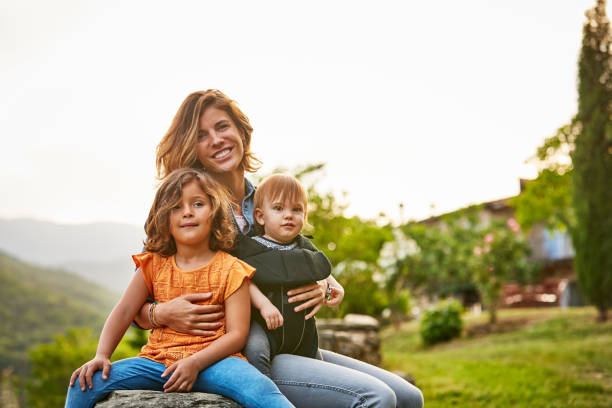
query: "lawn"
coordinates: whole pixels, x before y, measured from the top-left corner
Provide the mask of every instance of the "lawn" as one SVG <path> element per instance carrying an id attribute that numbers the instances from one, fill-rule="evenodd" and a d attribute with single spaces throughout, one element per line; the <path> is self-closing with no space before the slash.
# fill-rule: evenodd
<path id="1" fill-rule="evenodd" d="M 486 315 L 476 316 L 464 315 L 464 328 L 479 333 L 429 348 L 422 347 L 418 333 L 418 322 L 405 323 L 399 330 L 388 328 L 381 332 L 385 368 L 410 373 L 416 377 L 417 385 L 423 390 L 426 408 L 447 407 L 477 408 L 482 407 L 522 407 L 537 408 L 570 407 L 583 408 L 612 407 L 612 322 L 601 324 L 595 322 L 596 312 L 591 308 L 574 308 L 562 310 L 558 308 L 501 310 L 499 317 L 506 332 L 487 334 L 477 329 L 486 319 Z"/>

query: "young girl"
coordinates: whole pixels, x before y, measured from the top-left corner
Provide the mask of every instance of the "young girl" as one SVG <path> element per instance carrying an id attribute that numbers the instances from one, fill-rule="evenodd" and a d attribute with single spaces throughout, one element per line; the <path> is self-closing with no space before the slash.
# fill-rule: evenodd
<path id="1" fill-rule="evenodd" d="M 222 394 L 235 400 L 246 407 L 294 407 L 282 394 L 274 383 L 249 364 L 239 352 L 247 339 L 249 327 L 249 303 L 248 280 L 253 275 L 253 268 L 225 252 L 234 246 L 236 234 L 229 211 L 229 202 L 223 188 L 205 173 L 195 169 L 178 169 L 168 176 L 158 190 L 147 221 L 147 240 L 144 253 L 133 256 L 138 270 L 124 294 L 109 316 L 103 329 L 95 358 L 82 366 L 72 374 L 65 407 L 91 407 L 113 390 L 126 389 L 141 389 L 175 392 L 201 391 Z M 210 338 L 179 333 L 167 327 L 156 327 L 150 333 L 148 342 L 137 357 L 110 363 L 110 357 L 142 304 L 150 296 L 157 302 L 165 302 L 182 294 L 212 291 L 211 303 L 222 303 L 225 308 L 225 318 L 222 326 Z M 150 306 L 151 321 L 155 327 L 154 311 L 156 302 Z"/>
<path id="2" fill-rule="evenodd" d="M 251 325 L 251 333 L 245 352 L 248 359 L 264 374 L 271 376 L 271 361 L 277 354 L 286 353 L 320 359 L 318 348 L 318 337 L 314 319 L 305 319 L 310 310 L 295 311 L 288 303 L 287 291 L 306 284 L 325 279 L 330 276 L 331 264 L 322 252 L 318 251 L 311 242 L 300 234 L 307 217 L 307 193 L 299 181 L 290 175 L 275 174 L 265 179 L 256 190 L 254 198 L 254 214 L 257 232 L 261 234 L 251 238 L 241 237 L 240 242 L 233 254 L 257 269 L 249 289 L 253 306 L 258 310 Z M 328 301 L 331 296 L 332 287 L 328 285 Z"/>

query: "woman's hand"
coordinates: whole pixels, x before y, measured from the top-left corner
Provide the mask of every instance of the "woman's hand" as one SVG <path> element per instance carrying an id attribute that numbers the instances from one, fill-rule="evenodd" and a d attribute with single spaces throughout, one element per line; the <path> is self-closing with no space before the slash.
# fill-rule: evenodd
<path id="1" fill-rule="evenodd" d="M 162 373 L 161 377 L 165 378 L 168 374 L 173 373 L 164 385 L 164 392 L 189 392 L 193 386 L 196 380 L 200 370 L 196 360 L 191 355 L 190 357 L 182 359 L 174 363 L 170 366 Z"/>
<path id="2" fill-rule="evenodd" d="M 292 303 L 301 301 L 305 301 L 293 309 L 297 312 L 307 308 L 312 307 L 311 312 L 306 315 L 304 319 L 308 319 L 314 316 L 325 303 L 325 294 L 327 287 L 326 281 L 321 281 L 290 290 L 286 293 L 289 297 L 288 302 Z"/>
<path id="3" fill-rule="evenodd" d="M 155 309 L 155 319 L 160 325 L 169 327 L 177 332 L 205 337 L 214 335 L 216 331 L 223 324 L 219 321 L 224 315 L 222 305 L 198 305 L 197 302 L 202 302 L 207 300 L 211 297 L 211 293 L 199 293 L 183 295 L 166 302 L 158 304 Z"/>
<path id="4" fill-rule="evenodd" d="M 326 305 L 330 307 L 337 307 L 341 302 L 344 296 L 344 290 L 342 286 L 336 287 L 330 284 L 331 291 L 331 295 L 330 299 L 325 301 L 325 305 Z"/>
<path id="5" fill-rule="evenodd" d="M 93 374 L 97 371 L 102 370 L 102 379 L 107 380 L 111 368 L 111 364 L 109 358 L 101 356 L 96 356 L 95 358 L 84 364 L 73 372 L 71 376 L 69 385 L 73 386 L 77 377 L 79 382 L 80 387 L 83 392 L 86 390 L 85 385 L 90 389 L 93 389 L 92 378 Z"/>

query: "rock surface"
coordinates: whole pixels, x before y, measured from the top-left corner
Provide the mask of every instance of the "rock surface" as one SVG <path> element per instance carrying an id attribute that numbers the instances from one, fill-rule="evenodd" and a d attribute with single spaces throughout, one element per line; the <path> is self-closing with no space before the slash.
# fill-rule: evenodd
<path id="1" fill-rule="evenodd" d="M 113 408 L 120 407 L 125 408 L 129 407 L 148 408 L 198 408 L 202 407 L 229 408 L 241 408 L 242 406 L 234 401 L 220 395 L 196 392 L 188 393 L 166 393 L 155 391 L 131 390 L 114 391 L 104 400 L 97 403 L 94 408 Z"/>
<path id="2" fill-rule="evenodd" d="M 375 318 L 364 315 L 349 314 L 343 319 L 317 319 L 317 325 L 319 336 L 319 348 L 332 351 L 375 365 L 380 365 L 381 361 L 379 332 L 379 323 Z"/>

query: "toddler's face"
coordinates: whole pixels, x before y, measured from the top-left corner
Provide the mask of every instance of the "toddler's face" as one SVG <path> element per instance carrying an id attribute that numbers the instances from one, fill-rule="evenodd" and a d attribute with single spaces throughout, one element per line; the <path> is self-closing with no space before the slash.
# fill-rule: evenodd
<path id="1" fill-rule="evenodd" d="M 288 244 L 301 232 L 305 219 L 305 210 L 304 203 L 293 203 L 288 201 L 270 200 L 266 198 L 263 202 L 263 208 L 256 208 L 254 213 L 256 220 L 264 229 L 264 237 L 276 242 L 283 244 Z"/>

